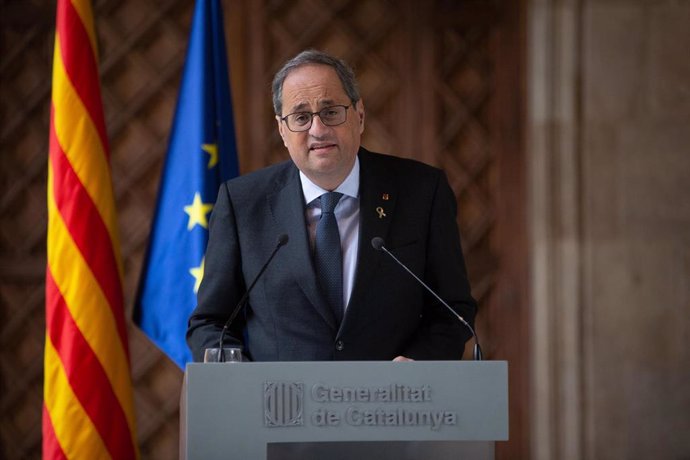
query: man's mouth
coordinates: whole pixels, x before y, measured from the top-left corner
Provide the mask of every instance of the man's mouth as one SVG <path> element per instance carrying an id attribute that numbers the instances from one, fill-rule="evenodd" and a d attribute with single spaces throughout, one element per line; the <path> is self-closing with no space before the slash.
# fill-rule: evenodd
<path id="1" fill-rule="evenodd" d="M 325 150 L 327 149 L 335 146 L 335 144 L 331 143 L 321 143 L 319 144 L 314 144 L 309 147 L 310 152 L 311 151 L 316 151 Z"/>

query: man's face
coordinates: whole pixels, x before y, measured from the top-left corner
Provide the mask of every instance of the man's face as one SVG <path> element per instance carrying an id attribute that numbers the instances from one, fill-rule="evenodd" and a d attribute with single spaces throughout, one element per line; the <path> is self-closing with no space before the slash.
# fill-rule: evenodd
<path id="1" fill-rule="evenodd" d="M 283 83 L 282 114 L 277 118 L 280 135 L 294 163 L 312 182 L 327 190 L 333 190 L 345 179 L 352 169 L 360 145 L 360 141 L 364 126 L 364 109 L 361 99 L 354 108 L 342 86 L 341 82 L 334 69 L 325 65 L 305 65 L 291 71 Z M 314 116 L 309 130 L 301 132 L 292 132 L 280 118 L 295 112 L 316 112 L 333 105 L 349 106 L 345 123 L 337 126 L 325 126 L 319 116 Z"/>

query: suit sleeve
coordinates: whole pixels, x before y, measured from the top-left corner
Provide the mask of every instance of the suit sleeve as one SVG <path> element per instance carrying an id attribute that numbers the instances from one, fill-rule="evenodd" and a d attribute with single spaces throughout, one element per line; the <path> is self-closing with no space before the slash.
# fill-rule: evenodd
<path id="1" fill-rule="evenodd" d="M 431 212 L 428 226 L 426 248 L 426 264 L 424 272 L 425 282 L 461 316 L 473 327 L 476 310 L 476 303 L 471 294 L 456 218 L 457 208 L 455 197 L 443 172 L 439 171 L 437 184 L 431 205 Z M 430 294 L 426 294 L 420 326 L 404 351 L 405 356 L 415 359 L 460 359 L 463 353 L 465 342 L 472 337 L 470 331 Z"/>
<path id="2" fill-rule="evenodd" d="M 223 184 L 220 188 L 217 200 L 212 213 L 209 229 L 209 240 L 204 261 L 204 274 L 197 297 L 198 304 L 190 316 L 186 337 L 195 361 L 203 361 L 204 349 L 217 346 L 224 325 L 245 289 L 245 285 L 241 267 L 241 259 L 235 215 L 227 184 Z M 224 342 L 229 346 L 242 346 L 242 336 L 243 320 L 242 315 L 238 315 L 229 331 Z"/>

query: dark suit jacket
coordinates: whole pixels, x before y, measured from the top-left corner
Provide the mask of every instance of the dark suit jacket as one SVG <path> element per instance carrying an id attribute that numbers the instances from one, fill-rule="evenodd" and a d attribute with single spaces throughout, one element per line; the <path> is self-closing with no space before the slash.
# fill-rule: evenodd
<path id="1" fill-rule="evenodd" d="M 470 334 L 453 316 L 387 255 L 372 248 L 371 239 L 377 236 L 384 238 L 387 248 L 472 324 L 477 305 L 471 296 L 456 223 L 456 202 L 443 171 L 415 161 L 360 150 L 360 224 L 359 249 L 353 291 L 342 323 L 338 329 L 332 312 L 318 288 L 306 226 L 305 205 L 297 167 L 290 161 L 230 180 L 222 185 L 210 220 L 210 236 L 205 258 L 204 276 L 198 294 L 198 305 L 190 317 L 187 339 L 195 360 L 202 360 L 204 348 L 218 346 L 220 331 L 234 307 L 275 247 L 279 235 L 287 234 L 289 238 L 251 292 L 246 309 L 235 320 L 226 343 L 243 345 L 248 358 L 258 361 L 311 360 L 390 360 L 400 354 L 415 359 L 460 359 Z M 382 207 L 386 215 L 380 218 L 376 207 Z"/>

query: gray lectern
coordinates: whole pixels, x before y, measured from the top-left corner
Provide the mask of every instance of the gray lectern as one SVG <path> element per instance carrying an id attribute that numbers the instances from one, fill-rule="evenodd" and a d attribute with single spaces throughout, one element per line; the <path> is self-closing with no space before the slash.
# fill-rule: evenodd
<path id="1" fill-rule="evenodd" d="M 286 460 L 338 459 L 429 459 L 494 458 L 494 441 L 508 439 L 507 363 L 503 361 L 418 361 L 400 363 L 380 362 L 191 363 L 187 365 L 181 405 L 181 458 L 192 459 Z"/>

